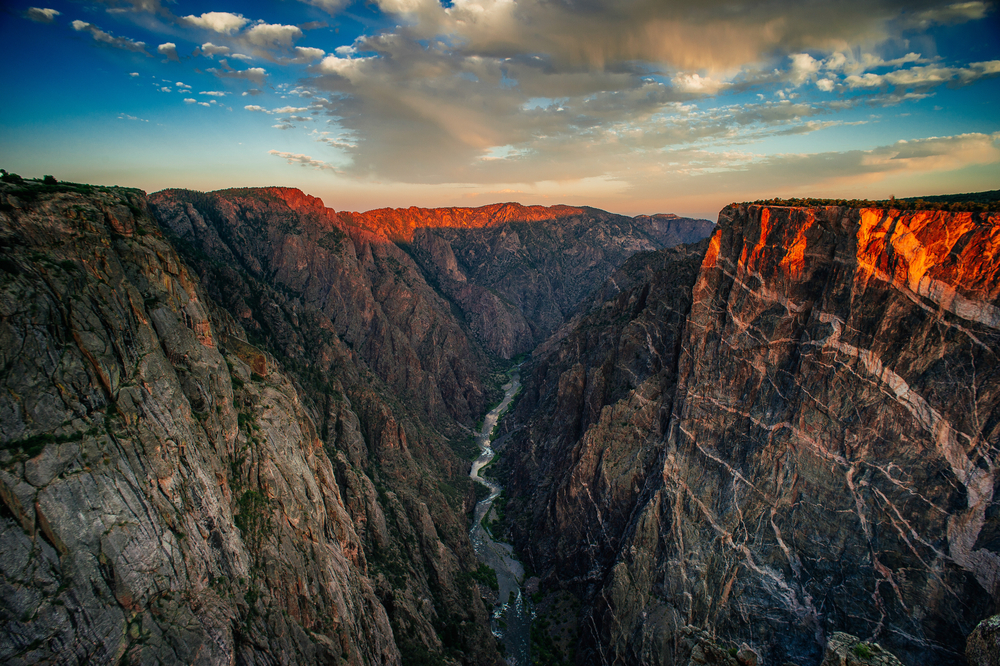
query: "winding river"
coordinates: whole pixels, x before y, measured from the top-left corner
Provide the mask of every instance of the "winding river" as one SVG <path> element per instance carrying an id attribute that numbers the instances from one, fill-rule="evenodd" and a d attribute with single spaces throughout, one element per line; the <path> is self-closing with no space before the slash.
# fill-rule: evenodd
<path id="1" fill-rule="evenodd" d="M 531 611 L 522 594 L 521 585 L 524 579 L 524 569 L 520 562 L 515 559 L 511 545 L 494 541 L 482 524 L 483 517 L 487 515 L 501 491 L 501 486 L 480 476 L 480 470 L 492 461 L 495 454 L 491 447 L 491 435 L 500 415 L 507 409 L 520 386 L 519 373 L 515 368 L 508 383 L 504 385 L 505 394 L 502 402 L 485 416 L 482 428 L 476 435 L 477 443 L 481 450 L 481 454 L 472 465 L 469 477 L 491 489 L 489 496 L 476 505 L 470 536 L 477 558 L 495 570 L 499 587 L 498 602 L 492 615 L 492 631 L 505 645 L 507 662 L 512 666 L 526 666 L 529 662 L 529 644 Z"/>

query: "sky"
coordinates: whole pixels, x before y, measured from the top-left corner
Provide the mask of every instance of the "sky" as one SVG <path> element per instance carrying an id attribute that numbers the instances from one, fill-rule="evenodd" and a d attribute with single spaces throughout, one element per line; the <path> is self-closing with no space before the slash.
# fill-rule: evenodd
<path id="1" fill-rule="evenodd" d="M 727 203 L 775 197 L 889 198 L 1000 189 L 1000 7 L 997 3 L 896 0 L 697 0 L 274 0 L 267 2 L 132 0 L 78 0 L 34 5 L 3 0 L 0 10 L 0 85 L 0 166 L 19 175 L 145 189 L 295 186 L 340 211 L 409 206 L 475 206 L 498 202 L 588 205 L 623 214 L 674 213 L 714 219 Z"/>

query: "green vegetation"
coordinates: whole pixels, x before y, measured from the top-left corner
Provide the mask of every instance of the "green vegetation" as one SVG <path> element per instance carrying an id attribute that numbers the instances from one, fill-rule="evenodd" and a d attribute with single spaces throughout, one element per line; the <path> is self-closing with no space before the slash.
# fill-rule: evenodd
<path id="1" fill-rule="evenodd" d="M 248 550 L 257 563 L 260 559 L 260 553 L 264 543 L 273 531 L 272 521 L 269 498 L 258 490 L 248 489 L 239 498 L 236 505 L 237 511 L 234 516 L 234 522 L 241 532 Z"/>
<path id="2" fill-rule="evenodd" d="M 503 525 L 506 518 L 506 514 L 507 498 L 503 490 L 495 500 L 494 500 L 491 511 L 484 517 L 481 524 L 494 540 L 499 541 Z M 491 514 L 495 517 L 491 520 L 488 518 Z"/>
<path id="3" fill-rule="evenodd" d="M 826 206 L 837 206 L 856 209 L 865 208 L 888 208 L 904 211 L 932 211 L 971 212 L 975 213 L 1000 211 L 1000 189 L 988 192 L 898 199 L 892 198 L 885 200 L 793 198 L 776 198 L 753 201 L 754 204 L 773 206 L 815 207 Z"/>
<path id="4" fill-rule="evenodd" d="M 42 433 L 30 436 L 21 440 L 7 442 L 0 444 L 0 448 L 12 451 L 18 450 L 30 457 L 34 457 L 41 453 L 45 446 L 50 443 L 62 443 L 83 441 L 84 436 L 96 436 L 99 432 L 98 428 L 94 427 L 84 431 L 79 431 L 62 435 L 55 435 L 51 433 Z"/>
<path id="5" fill-rule="evenodd" d="M 853 650 L 855 655 L 861 658 L 868 659 L 873 656 L 873 651 L 871 647 L 867 643 L 861 642 L 854 646 Z"/>
<path id="6" fill-rule="evenodd" d="M 499 590 L 497 575 L 494 569 L 481 562 L 475 571 L 462 573 L 462 577 L 473 580 L 486 586 L 495 591 Z"/>
<path id="7" fill-rule="evenodd" d="M 550 620 L 544 616 L 532 623 L 530 631 L 530 653 L 533 666 L 568 666 L 574 662 L 574 655 L 568 655 L 557 645 L 548 631 L 551 626 Z"/>
<path id="8" fill-rule="evenodd" d="M 447 442 L 454 453 L 464 460 L 473 461 L 479 456 L 481 452 L 477 444 L 474 436 L 470 435 L 463 439 L 454 438 Z"/>

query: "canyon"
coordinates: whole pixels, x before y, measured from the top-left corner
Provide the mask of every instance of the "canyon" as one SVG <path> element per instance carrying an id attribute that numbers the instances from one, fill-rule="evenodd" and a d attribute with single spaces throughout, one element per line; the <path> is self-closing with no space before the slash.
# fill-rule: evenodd
<path id="1" fill-rule="evenodd" d="M 0 517 L 0 657 L 5 663 L 394 664 L 501 664 L 505 661 L 491 628 L 491 593 L 469 536 L 469 520 L 481 492 L 469 476 L 480 420 L 499 399 L 516 356 L 524 389 L 496 430 L 496 477 L 506 490 L 504 531 L 524 560 L 537 618 L 531 645 L 551 663 L 820 663 L 830 645 L 880 644 L 907 664 L 961 662 L 965 639 L 979 621 L 997 612 L 1000 532 L 994 496 L 1000 423 L 998 214 L 826 206 L 732 205 L 720 213 L 719 224 L 668 215 L 627 217 L 585 207 L 500 204 L 485 207 L 338 212 L 296 189 L 166 190 L 149 195 L 127 188 L 0 183 Z"/>

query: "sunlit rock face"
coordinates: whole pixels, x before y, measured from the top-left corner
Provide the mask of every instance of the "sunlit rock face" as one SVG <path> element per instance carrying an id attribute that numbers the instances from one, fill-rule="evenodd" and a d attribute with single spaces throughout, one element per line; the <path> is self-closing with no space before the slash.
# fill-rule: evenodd
<path id="1" fill-rule="evenodd" d="M 961 663 L 965 636 L 997 606 L 1000 530 L 994 500 L 1000 431 L 998 215 L 742 205 L 725 208 L 689 291 L 691 302 L 675 357 L 676 387 L 664 376 L 651 392 L 648 381 L 594 402 L 594 379 L 614 373 L 643 380 L 636 370 L 666 358 L 655 343 L 678 330 L 672 317 L 649 320 L 641 310 L 620 316 L 649 329 L 651 346 L 599 360 L 579 340 L 601 336 L 582 325 L 538 358 L 523 408 L 509 422 L 512 460 L 536 461 L 534 479 L 510 464 L 511 485 L 519 494 L 509 505 L 522 526 L 521 539 L 548 585 L 567 587 L 583 601 L 580 662 L 686 663 L 690 657 L 689 626 L 709 630 L 723 646 L 746 643 L 768 663 L 820 663 L 827 639 L 838 630 L 876 641 L 908 664 Z M 556 438 L 540 425 L 546 417 L 577 428 Z M 563 555 L 549 547 L 565 529 L 576 538 Z M 623 296 L 614 295 L 591 313 L 607 310 Z M 652 295 L 658 280 L 647 280 Z"/>

